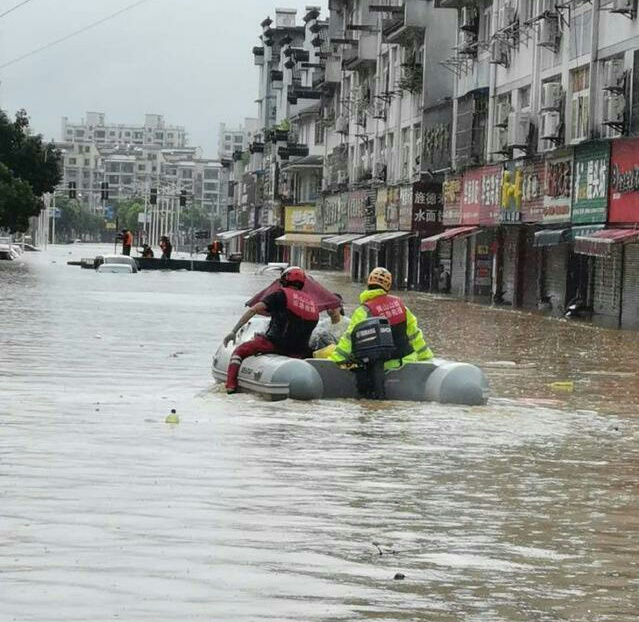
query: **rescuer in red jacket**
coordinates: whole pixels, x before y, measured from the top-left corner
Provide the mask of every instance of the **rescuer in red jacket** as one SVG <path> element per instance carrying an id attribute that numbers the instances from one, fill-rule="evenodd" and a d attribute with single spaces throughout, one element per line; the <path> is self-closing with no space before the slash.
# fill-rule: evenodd
<path id="1" fill-rule="evenodd" d="M 302 291 L 306 278 L 305 272 L 300 267 L 290 267 L 283 272 L 280 278 L 281 288 L 254 305 L 245 312 L 233 329 L 224 339 L 224 346 L 234 340 L 239 329 L 256 314 L 269 315 L 271 319 L 266 335 L 257 335 L 251 340 L 236 347 L 232 354 L 228 368 L 226 386 L 227 393 L 234 393 L 237 389 L 238 374 L 243 359 L 258 354 L 275 353 L 298 358 L 309 356 L 309 338 L 319 319 L 319 313 L 315 301 Z"/>

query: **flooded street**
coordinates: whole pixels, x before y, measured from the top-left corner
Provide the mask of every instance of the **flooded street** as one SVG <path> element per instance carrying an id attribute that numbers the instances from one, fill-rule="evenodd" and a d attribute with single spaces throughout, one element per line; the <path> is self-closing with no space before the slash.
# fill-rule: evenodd
<path id="1" fill-rule="evenodd" d="M 241 313 L 243 303 L 272 277 L 255 276 L 255 265 L 243 265 L 242 274 L 174 273 L 102 274 L 66 265 L 66 260 L 95 255 L 99 247 L 75 245 L 27 255 L 23 262 L 0 262 L 0 621 L 339 620 L 464 622 L 557 621 L 627 622 L 637 618 L 639 597 L 639 336 L 408 292 L 404 299 L 421 321 L 437 355 L 482 364 L 490 380 L 492 397 L 486 408 L 455 407 L 424 403 L 292 402 L 269 403 L 247 394 L 226 396 L 211 382 L 210 356 Z M 350 312 L 360 290 L 338 274 L 318 275 L 324 284 L 343 293 Z M 574 392 L 557 391 L 552 382 L 573 382 Z M 164 423 L 172 407 L 181 418 L 178 426 Z"/>

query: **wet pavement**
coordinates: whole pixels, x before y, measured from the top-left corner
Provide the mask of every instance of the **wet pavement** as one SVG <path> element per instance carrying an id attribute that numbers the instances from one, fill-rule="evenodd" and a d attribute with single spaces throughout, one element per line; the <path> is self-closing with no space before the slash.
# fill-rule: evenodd
<path id="1" fill-rule="evenodd" d="M 630 621 L 639 609 L 639 372 L 637 335 L 412 293 L 405 294 L 407 303 L 423 321 L 438 356 L 481 363 L 490 378 L 493 397 L 485 408 L 418 404 L 346 402 L 268 403 L 249 395 L 225 396 L 210 381 L 210 354 L 240 314 L 244 300 L 270 280 L 245 264 L 242 274 L 169 273 L 101 274 L 66 265 L 66 260 L 95 255 L 98 248 L 76 245 L 27 255 L 23 262 L 0 262 L 0 621 L 196 620 L 557 621 Z M 320 279 L 345 295 L 348 310 L 355 303 L 358 290 L 339 274 L 320 275 Z M 179 425 L 164 422 L 172 407 L 178 412 Z"/>

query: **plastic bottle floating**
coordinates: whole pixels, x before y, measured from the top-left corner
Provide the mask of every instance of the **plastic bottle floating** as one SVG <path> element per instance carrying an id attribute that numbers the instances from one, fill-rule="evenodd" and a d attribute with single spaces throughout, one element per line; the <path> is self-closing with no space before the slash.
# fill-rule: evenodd
<path id="1" fill-rule="evenodd" d="M 549 387 L 554 391 L 559 392 L 570 393 L 574 392 L 574 381 L 557 381 L 550 383 Z"/>
<path id="2" fill-rule="evenodd" d="M 177 414 L 175 409 L 171 409 L 171 411 L 169 415 L 168 414 L 165 420 L 165 423 L 170 424 L 179 424 L 180 422 L 179 416 Z"/>

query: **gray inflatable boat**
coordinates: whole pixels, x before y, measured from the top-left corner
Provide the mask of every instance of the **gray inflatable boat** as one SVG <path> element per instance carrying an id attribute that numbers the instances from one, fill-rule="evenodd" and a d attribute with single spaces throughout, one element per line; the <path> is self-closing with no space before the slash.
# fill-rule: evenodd
<path id="1" fill-rule="evenodd" d="M 346 398 L 357 399 L 361 397 L 356 380 L 356 374 L 326 359 L 296 359 L 273 354 L 249 357 L 244 360 L 239 373 L 239 388 L 243 391 L 253 392 L 273 401 L 286 399 L 309 400 Z M 475 365 L 436 359 L 425 362 L 407 363 L 400 369 L 384 372 L 385 399 L 403 401 L 429 401 L 443 403 L 467 405 L 484 405 L 488 398 L 488 382 L 482 371 Z M 226 380 L 226 371 L 234 347 L 231 343 L 228 347 L 220 345 L 213 359 L 212 372 L 216 381 L 223 384 Z M 238 332 L 236 344 L 246 341 L 256 333 L 265 332 L 268 322 L 267 318 L 253 318 Z"/>

